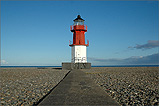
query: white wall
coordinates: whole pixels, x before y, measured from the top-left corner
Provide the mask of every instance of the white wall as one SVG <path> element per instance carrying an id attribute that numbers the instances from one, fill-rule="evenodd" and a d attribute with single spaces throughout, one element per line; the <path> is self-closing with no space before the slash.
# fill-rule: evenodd
<path id="1" fill-rule="evenodd" d="M 80 45 L 74 45 L 76 46 L 72 46 L 72 57 L 71 62 L 76 63 L 86 63 L 87 61 L 86 50 L 86 46 Z"/>

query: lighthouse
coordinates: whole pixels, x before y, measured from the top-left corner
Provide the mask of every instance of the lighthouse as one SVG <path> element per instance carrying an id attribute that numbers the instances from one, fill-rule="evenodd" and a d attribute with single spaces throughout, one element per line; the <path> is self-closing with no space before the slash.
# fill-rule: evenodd
<path id="1" fill-rule="evenodd" d="M 84 21 L 86 20 L 82 19 L 80 15 L 78 15 L 76 19 L 72 20 L 74 21 L 74 24 L 70 26 L 70 27 L 71 32 L 73 32 L 73 44 L 68 45 L 71 47 L 71 62 L 74 63 L 87 63 L 87 52 L 86 47 L 89 46 L 89 42 L 87 39 L 87 45 L 85 42 L 85 32 L 87 32 L 87 27 L 88 26 L 84 25 Z"/>
<path id="2" fill-rule="evenodd" d="M 67 62 L 68 63 L 62 63 L 62 69 L 87 69 L 91 68 L 91 63 L 88 63 L 87 60 L 87 47 L 89 46 L 89 42 L 87 39 L 87 43 L 86 45 L 85 38 L 85 32 L 87 32 L 87 27 L 88 26 L 84 25 L 84 21 L 86 20 L 82 19 L 80 15 L 78 15 L 76 19 L 72 20 L 74 21 L 73 25 L 70 26 L 70 30 L 73 34 L 73 41 L 72 45 L 70 41 L 69 45 L 71 48 L 71 63 Z"/>

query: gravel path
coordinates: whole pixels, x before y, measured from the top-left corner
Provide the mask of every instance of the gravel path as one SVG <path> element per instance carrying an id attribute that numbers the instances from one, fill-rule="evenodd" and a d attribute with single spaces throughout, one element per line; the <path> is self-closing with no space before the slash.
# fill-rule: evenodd
<path id="1" fill-rule="evenodd" d="M 56 85 L 58 84 L 69 71 L 70 70 L 62 70 L 50 68 L 10 68 L 0 68 L 0 105 L 7 105 L 5 106 L 12 105 L 22 105 L 20 106 L 32 105 L 37 102 L 45 95 Z"/>
<path id="2" fill-rule="evenodd" d="M 82 70 L 90 77 L 100 86 L 114 99 L 120 104 L 124 106 L 127 105 L 159 105 L 159 67 L 104 67 L 106 68 L 99 67 L 101 68 L 93 68 L 89 70 Z"/>

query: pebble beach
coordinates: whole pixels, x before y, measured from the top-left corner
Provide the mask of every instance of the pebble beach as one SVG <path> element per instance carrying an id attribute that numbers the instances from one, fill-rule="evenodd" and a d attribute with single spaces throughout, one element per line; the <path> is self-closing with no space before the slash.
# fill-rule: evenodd
<path id="1" fill-rule="evenodd" d="M 44 96 L 55 86 L 60 82 L 69 71 L 70 70 L 64 70 L 52 68 L 1 68 L 0 71 L 0 106 L 30 106 L 37 103 L 40 99 Z"/>
<path id="2" fill-rule="evenodd" d="M 81 70 L 84 71 L 89 78 L 90 78 L 98 85 L 109 95 L 122 106 L 131 105 L 159 105 L 159 67 L 93 67 L 90 69 L 85 69 Z M 31 106 L 35 104 L 60 82 L 65 76 L 69 71 L 70 70 L 62 70 L 57 68 L 53 68 L 49 67 L 50 68 L 1 68 L 0 71 L 0 105 L 3 106 L 12 106 L 10 105 L 19 106 Z"/>
<path id="3" fill-rule="evenodd" d="M 101 88 L 105 90 L 107 94 L 108 94 L 116 101 L 122 106 L 133 105 L 133 106 L 138 105 L 146 105 L 146 106 L 150 105 L 154 105 L 159 106 L 159 67 L 98 67 L 94 67 L 88 70 L 83 70 L 87 75 L 89 77 L 93 80 L 94 80 L 96 84 L 98 84 Z"/>

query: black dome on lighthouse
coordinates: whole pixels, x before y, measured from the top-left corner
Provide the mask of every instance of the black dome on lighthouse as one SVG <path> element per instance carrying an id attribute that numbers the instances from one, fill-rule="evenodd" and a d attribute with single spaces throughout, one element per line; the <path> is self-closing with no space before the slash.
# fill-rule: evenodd
<path id="1" fill-rule="evenodd" d="M 79 14 L 76 19 L 72 20 L 75 21 L 85 21 L 84 18 L 83 20 Z"/>

